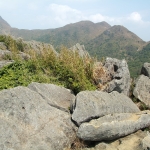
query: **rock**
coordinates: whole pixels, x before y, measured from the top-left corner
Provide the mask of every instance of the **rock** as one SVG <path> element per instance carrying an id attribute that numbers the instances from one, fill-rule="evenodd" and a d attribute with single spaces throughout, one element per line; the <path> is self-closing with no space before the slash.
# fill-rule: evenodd
<path id="1" fill-rule="evenodd" d="M 140 75 L 138 79 L 137 79 L 135 83 L 135 87 L 133 93 L 134 96 L 144 103 L 150 108 L 150 81 L 149 77 L 142 75 Z"/>
<path id="2" fill-rule="evenodd" d="M 144 63 L 143 67 L 142 65 L 141 74 L 142 74 L 150 78 L 150 63 Z"/>
<path id="3" fill-rule="evenodd" d="M 75 140 L 74 126 L 71 121 L 69 113 L 62 111 L 51 106 L 47 104 L 47 102 L 43 99 L 41 95 L 33 91 L 26 87 L 16 87 L 16 88 L 5 90 L 0 91 L 0 149 L 7 150 L 62 150 L 63 148 L 70 147 L 71 143 Z"/>
<path id="4" fill-rule="evenodd" d="M 58 54 L 54 48 L 51 44 L 43 43 L 32 40 L 33 41 L 24 41 L 27 45 L 25 52 L 26 50 L 27 52 L 32 49 L 33 50 L 38 54 L 42 55 L 43 53 L 46 54 L 52 52 L 50 51 L 54 52 L 55 55 L 58 56 Z"/>
<path id="5" fill-rule="evenodd" d="M 12 55 L 11 51 L 7 50 L 1 50 L 0 48 L 0 60 L 7 59 L 12 59 Z"/>
<path id="6" fill-rule="evenodd" d="M 146 132 L 144 132 L 140 130 L 138 131 L 137 132 L 132 134 L 125 137 L 123 137 L 117 140 L 109 142 L 110 143 L 106 142 L 102 142 L 98 144 L 93 148 L 86 148 L 82 150 L 143 150 L 142 141 L 145 136 L 146 136 Z"/>
<path id="7" fill-rule="evenodd" d="M 0 42 L 0 49 L 2 50 L 6 50 L 7 48 L 5 44 L 3 43 L 5 42 Z"/>
<path id="8" fill-rule="evenodd" d="M 89 53 L 86 51 L 84 45 L 80 45 L 78 42 L 77 44 L 70 48 L 70 50 L 74 51 L 73 52 L 77 51 L 79 54 L 79 56 L 83 57 L 87 56 L 90 57 Z"/>
<path id="9" fill-rule="evenodd" d="M 107 68 L 109 73 L 110 73 L 112 80 L 108 83 L 106 91 L 108 92 L 117 91 L 120 93 L 122 93 L 126 95 L 129 95 L 130 83 L 130 74 L 127 63 L 123 58 L 123 60 L 119 60 L 114 58 L 108 58 L 110 57 L 106 58 L 106 61 L 104 67 L 106 67 Z"/>
<path id="10" fill-rule="evenodd" d="M 79 93 L 78 93 L 76 97 L 76 100 L 74 106 L 74 111 L 72 115 L 72 119 L 79 125 L 84 122 L 91 120 L 91 119 L 101 117 L 108 114 L 113 113 L 131 113 L 138 112 L 140 111 L 136 105 L 132 102 L 132 100 L 125 95 L 123 94 L 121 94 L 115 91 L 111 93 L 108 93 L 100 91 L 83 91 Z"/>
<path id="11" fill-rule="evenodd" d="M 62 87 L 52 84 L 37 83 L 33 82 L 35 83 L 32 83 L 27 87 L 34 91 L 40 94 L 43 98 L 44 99 L 46 100 L 48 104 L 61 110 L 67 111 L 68 112 L 70 108 L 70 103 L 73 101 L 75 101 L 75 96 L 72 92 L 72 91 L 63 87 Z"/>
<path id="12" fill-rule="evenodd" d="M 150 133 L 148 133 L 148 134 L 142 141 L 143 145 L 143 149 L 146 150 L 150 150 Z"/>
<path id="13" fill-rule="evenodd" d="M 77 136 L 81 139 L 85 141 L 101 141 L 105 140 L 107 141 L 117 139 L 124 136 L 128 135 L 146 127 L 150 126 L 150 111 L 142 111 L 144 112 L 134 113 L 128 113 L 110 114 L 105 116 L 98 119 L 95 119 L 87 123 L 82 123 L 79 128 L 78 131 Z"/>
<path id="14" fill-rule="evenodd" d="M 4 61 L 0 61 L 0 69 L 7 65 L 8 65 L 14 62 L 13 60 L 2 60 Z"/>
<path id="15" fill-rule="evenodd" d="M 19 52 L 18 56 L 22 59 L 25 60 L 29 60 L 31 58 L 30 55 L 22 52 Z"/>

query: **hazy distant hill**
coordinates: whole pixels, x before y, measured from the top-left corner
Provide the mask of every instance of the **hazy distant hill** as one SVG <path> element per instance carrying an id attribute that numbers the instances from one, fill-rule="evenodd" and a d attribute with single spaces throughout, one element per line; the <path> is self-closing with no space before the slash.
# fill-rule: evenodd
<path id="1" fill-rule="evenodd" d="M 7 33 L 11 28 L 11 27 L 0 15 L 0 34 L 4 34 L 6 30 Z"/>
<path id="2" fill-rule="evenodd" d="M 66 25 L 66 26 L 54 29 L 36 30 L 30 30 L 13 28 L 5 21 L 1 18 L 0 21 L 0 28 L 2 25 L 2 30 L 16 37 L 21 37 L 25 39 L 23 40 L 35 40 L 47 43 L 50 43 L 56 47 L 63 45 L 66 46 L 70 47 L 76 44 L 77 43 L 85 43 L 85 41 L 88 41 L 98 36 L 106 30 L 111 27 L 108 23 L 104 22 L 96 23 L 94 23 L 90 21 L 83 21 L 76 23 Z M 9 27 L 9 30 L 6 29 Z"/>

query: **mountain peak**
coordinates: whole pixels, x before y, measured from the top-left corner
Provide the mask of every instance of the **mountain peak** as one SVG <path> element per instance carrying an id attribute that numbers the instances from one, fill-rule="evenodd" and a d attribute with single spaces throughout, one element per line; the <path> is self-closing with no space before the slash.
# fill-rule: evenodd
<path id="1" fill-rule="evenodd" d="M 11 28 L 11 27 L 0 15 L 0 29 L 2 30 L 6 30 Z"/>

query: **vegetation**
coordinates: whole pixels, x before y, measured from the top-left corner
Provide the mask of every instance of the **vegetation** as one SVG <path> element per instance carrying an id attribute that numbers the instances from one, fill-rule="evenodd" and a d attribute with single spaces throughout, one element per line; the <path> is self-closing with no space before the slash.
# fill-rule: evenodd
<path id="1" fill-rule="evenodd" d="M 88 57 L 81 58 L 78 53 L 76 53 L 72 51 L 70 51 L 63 47 L 60 52 L 60 53 L 57 57 L 56 53 L 53 50 L 49 49 L 41 51 L 39 55 L 35 50 L 30 50 L 29 53 L 31 57 L 29 60 L 23 60 L 16 58 L 15 62 L 7 66 L 2 68 L 0 71 L 0 89 L 4 89 L 19 86 L 19 85 L 26 86 L 30 83 L 32 82 L 36 82 L 53 83 L 61 85 L 67 88 L 71 89 L 76 93 L 80 92 L 82 90 L 92 90 L 96 88 L 93 83 L 92 76 L 92 72 L 94 61 L 94 60 Z M 7 38 L 9 39 L 1 38 L 1 41 L 5 42 L 8 41 L 10 42 L 7 42 L 10 49 L 11 49 L 16 52 L 21 50 L 16 46 L 17 44 L 14 40 L 9 37 Z"/>

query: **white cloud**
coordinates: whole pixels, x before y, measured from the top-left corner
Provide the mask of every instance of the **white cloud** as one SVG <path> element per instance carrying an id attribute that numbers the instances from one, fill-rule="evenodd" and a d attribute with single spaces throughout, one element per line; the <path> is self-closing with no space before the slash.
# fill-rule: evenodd
<path id="1" fill-rule="evenodd" d="M 141 15 L 137 12 L 132 12 L 128 18 L 130 20 L 140 22 L 138 21 L 142 21 L 142 19 Z"/>
<path id="2" fill-rule="evenodd" d="M 81 11 L 74 9 L 66 5 L 50 4 L 47 10 L 48 10 L 48 12 L 52 15 L 53 15 L 51 19 L 55 21 L 61 25 L 68 24 L 66 23 L 76 22 L 82 20 L 86 19 L 85 18 L 85 17 L 82 13 Z"/>

